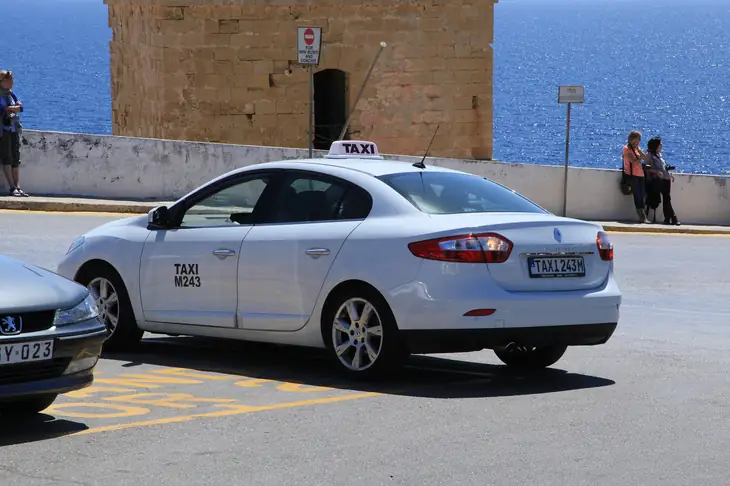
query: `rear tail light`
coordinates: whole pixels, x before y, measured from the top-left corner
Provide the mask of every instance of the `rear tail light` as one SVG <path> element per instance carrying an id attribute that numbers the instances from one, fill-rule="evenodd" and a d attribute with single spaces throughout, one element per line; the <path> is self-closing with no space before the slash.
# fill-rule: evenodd
<path id="1" fill-rule="evenodd" d="M 500 235 L 492 233 L 474 234 L 441 238 L 412 243 L 408 245 L 409 249 L 415 256 L 426 259 L 444 261 L 478 263 L 501 263 L 506 261 L 510 256 L 513 246 L 512 242 Z"/>
<path id="2" fill-rule="evenodd" d="M 613 244 L 606 233 L 600 230 L 597 235 L 596 241 L 598 252 L 602 260 L 607 261 L 612 261 L 614 258 L 614 249 Z"/>

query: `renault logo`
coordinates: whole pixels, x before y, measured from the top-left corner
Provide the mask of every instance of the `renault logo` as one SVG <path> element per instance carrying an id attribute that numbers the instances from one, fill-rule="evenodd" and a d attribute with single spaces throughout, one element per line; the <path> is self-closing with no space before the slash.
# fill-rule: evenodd
<path id="1" fill-rule="evenodd" d="M 22 333 L 22 318 L 19 316 L 8 316 L 0 318 L 0 334 L 7 335 L 14 335 Z"/>
<path id="2" fill-rule="evenodd" d="M 558 243 L 562 242 L 562 235 L 559 229 L 555 227 L 554 232 L 554 238 Z"/>

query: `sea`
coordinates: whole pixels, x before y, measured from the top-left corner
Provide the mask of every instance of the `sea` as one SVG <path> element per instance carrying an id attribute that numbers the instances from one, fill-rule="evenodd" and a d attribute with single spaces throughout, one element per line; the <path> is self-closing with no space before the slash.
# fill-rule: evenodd
<path id="1" fill-rule="evenodd" d="M 661 136 L 666 160 L 685 173 L 730 174 L 730 0 L 500 0 L 495 7 L 494 160 L 562 166 L 566 159 L 567 105 L 558 103 L 559 85 L 584 86 L 585 103 L 572 105 L 568 161 L 572 167 L 619 168 L 621 148 L 631 130 L 643 132 L 643 148 L 650 137 Z M 24 123 L 28 129 L 99 134 L 111 134 L 109 42 L 112 37 L 103 0 L 0 0 L 2 47 L 0 51 L 0 69 L 11 69 L 16 75 L 16 92 L 25 104 Z"/>

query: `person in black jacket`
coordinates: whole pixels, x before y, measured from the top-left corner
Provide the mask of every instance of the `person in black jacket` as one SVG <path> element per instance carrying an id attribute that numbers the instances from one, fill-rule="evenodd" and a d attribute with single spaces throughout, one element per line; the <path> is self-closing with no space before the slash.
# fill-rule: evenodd
<path id="1" fill-rule="evenodd" d="M 655 137 L 650 139 L 647 145 L 647 156 L 645 160 L 647 171 L 656 185 L 661 195 L 664 220 L 664 224 L 669 225 L 678 225 L 682 224 L 679 222 L 671 202 L 671 188 L 674 178 L 670 172 L 676 168 L 666 163 L 661 153 L 662 147 L 662 141 L 660 137 Z"/>

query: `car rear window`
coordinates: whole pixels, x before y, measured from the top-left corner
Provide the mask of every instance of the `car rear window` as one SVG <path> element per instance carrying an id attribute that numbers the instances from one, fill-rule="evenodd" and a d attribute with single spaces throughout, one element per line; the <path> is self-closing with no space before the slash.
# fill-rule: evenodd
<path id="1" fill-rule="evenodd" d="M 430 172 L 426 171 L 391 174 L 378 177 L 421 211 L 431 214 L 450 214 L 496 212 L 513 212 L 546 213 L 546 211 L 524 197 L 505 187 L 475 175 L 445 172 Z"/>

